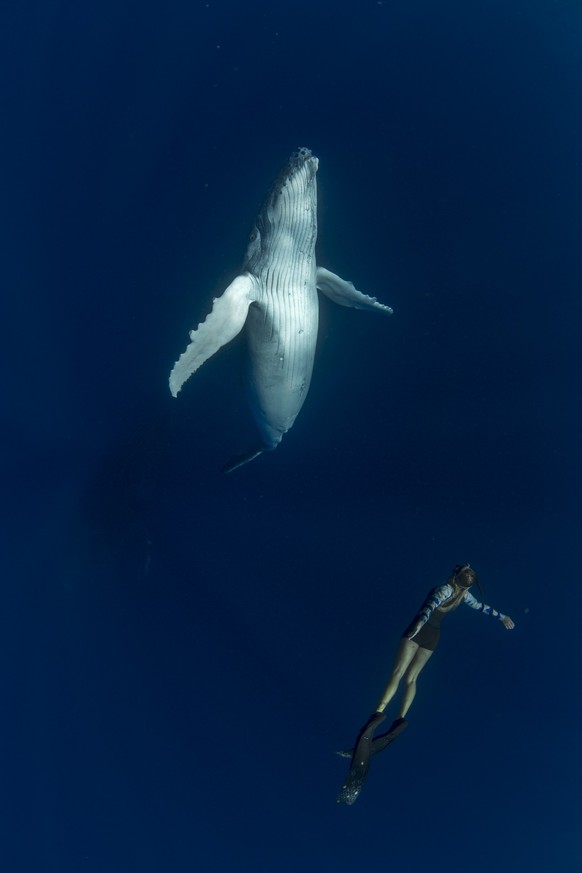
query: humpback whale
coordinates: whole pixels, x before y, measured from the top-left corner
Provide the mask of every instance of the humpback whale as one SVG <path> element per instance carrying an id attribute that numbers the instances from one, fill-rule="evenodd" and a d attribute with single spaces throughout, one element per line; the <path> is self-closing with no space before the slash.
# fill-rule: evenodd
<path id="1" fill-rule="evenodd" d="M 169 380 L 171 393 L 175 398 L 186 380 L 209 358 L 244 329 L 248 348 L 247 381 L 251 408 L 261 439 L 253 450 L 236 458 L 223 469 L 228 472 L 255 458 L 263 452 L 275 449 L 286 432 L 292 427 L 308 393 L 313 369 L 318 327 L 318 290 L 336 303 L 344 306 L 392 314 L 391 308 L 358 291 L 352 283 L 315 264 L 315 248 L 317 233 L 317 174 L 318 160 L 308 148 L 301 148 L 293 153 L 274 181 L 253 226 L 242 270 L 220 297 L 214 299 L 212 310 L 204 322 L 190 332 L 190 343 L 174 365 Z"/>

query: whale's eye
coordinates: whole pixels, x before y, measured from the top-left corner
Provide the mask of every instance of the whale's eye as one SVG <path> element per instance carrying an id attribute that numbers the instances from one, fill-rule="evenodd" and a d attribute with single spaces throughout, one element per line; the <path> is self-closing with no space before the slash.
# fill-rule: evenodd
<path id="1" fill-rule="evenodd" d="M 249 236 L 248 250 L 249 256 L 256 252 L 260 248 L 261 242 L 260 243 L 261 237 L 258 227 L 254 226 Z"/>

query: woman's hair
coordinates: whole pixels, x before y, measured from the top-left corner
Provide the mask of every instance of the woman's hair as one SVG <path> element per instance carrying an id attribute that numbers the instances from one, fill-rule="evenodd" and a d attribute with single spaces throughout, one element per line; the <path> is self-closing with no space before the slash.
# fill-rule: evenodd
<path id="1" fill-rule="evenodd" d="M 457 608 L 464 598 L 467 590 L 475 583 L 479 584 L 476 572 L 471 568 L 469 564 L 458 564 L 453 568 L 452 573 L 446 581 L 453 586 L 454 592 L 450 598 L 437 608 L 442 612 L 448 612 Z"/>

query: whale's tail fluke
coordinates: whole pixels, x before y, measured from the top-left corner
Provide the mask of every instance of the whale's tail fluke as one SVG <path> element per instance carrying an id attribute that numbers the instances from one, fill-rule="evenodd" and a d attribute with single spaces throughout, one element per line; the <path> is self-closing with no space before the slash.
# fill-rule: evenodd
<path id="1" fill-rule="evenodd" d="M 232 458 L 221 468 L 221 472 L 226 473 L 230 473 L 253 460 L 268 449 L 262 446 L 251 450 L 243 454 L 237 455 Z"/>

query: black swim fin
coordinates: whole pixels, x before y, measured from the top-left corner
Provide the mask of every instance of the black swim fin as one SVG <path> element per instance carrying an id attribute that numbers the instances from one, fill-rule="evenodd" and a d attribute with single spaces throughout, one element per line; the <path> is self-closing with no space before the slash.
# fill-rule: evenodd
<path id="1" fill-rule="evenodd" d="M 373 739 L 372 746 L 372 754 L 376 754 L 379 752 L 384 750 L 408 725 L 408 721 L 403 718 L 398 718 L 393 723 L 388 731 Z"/>
<path id="2" fill-rule="evenodd" d="M 397 718 L 392 724 L 389 730 L 377 737 L 373 738 L 371 746 L 371 754 L 374 755 L 383 750 L 401 733 L 408 724 L 408 720 L 401 718 Z M 343 758 L 352 758 L 354 750 L 353 748 L 348 750 L 341 750 L 336 753 Z"/>
<path id="3" fill-rule="evenodd" d="M 369 769 L 369 763 L 372 753 L 372 741 L 374 730 L 386 717 L 382 712 L 375 712 L 369 719 L 360 732 L 357 739 L 347 777 L 337 797 L 337 803 L 353 804 L 360 794 Z"/>
<path id="4" fill-rule="evenodd" d="M 395 720 L 388 731 L 372 739 L 374 729 L 383 720 L 381 713 L 375 713 L 361 731 L 353 753 L 349 752 L 338 752 L 343 756 L 351 756 L 352 759 L 347 777 L 337 797 L 337 803 L 353 804 L 360 794 L 368 772 L 370 759 L 373 755 L 385 749 L 408 725 L 407 719 L 399 718 Z"/>

